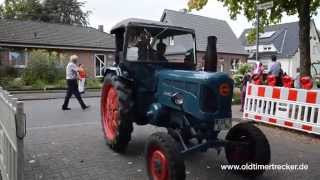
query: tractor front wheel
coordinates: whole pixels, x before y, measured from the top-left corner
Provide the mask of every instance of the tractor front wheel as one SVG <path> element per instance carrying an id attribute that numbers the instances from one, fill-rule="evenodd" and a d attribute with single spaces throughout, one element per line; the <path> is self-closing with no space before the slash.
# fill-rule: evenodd
<path id="1" fill-rule="evenodd" d="M 225 148 L 226 157 L 230 165 L 239 165 L 239 167 L 247 164 L 266 165 L 270 163 L 270 147 L 269 143 L 267 139 L 261 130 L 252 124 L 250 123 L 239 123 L 230 129 L 226 137 L 227 140 L 232 142 L 228 144 Z M 248 169 L 246 170 L 242 169 L 235 172 L 244 176 L 253 177 L 258 176 L 263 174 L 264 170 L 260 169 Z"/>
<path id="2" fill-rule="evenodd" d="M 185 165 L 182 156 L 178 150 L 177 145 L 174 139 L 169 135 L 165 133 L 159 132 L 151 135 L 147 141 L 146 150 L 146 162 L 148 174 L 150 180 L 185 180 Z"/>
<path id="3" fill-rule="evenodd" d="M 105 138 L 106 142 L 112 150 L 120 153 L 124 152 L 128 144 L 131 139 L 131 134 L 133 130 L 132 122 L 130 119 L 130 114 L 132 106 L 131 93 L 131 88 L 126 84 L 120 80 L 116 75 L 108 74 L 104 80 L 104 84 L 102 89 L 101 104 L 101 121 L 103 133 Z"/>

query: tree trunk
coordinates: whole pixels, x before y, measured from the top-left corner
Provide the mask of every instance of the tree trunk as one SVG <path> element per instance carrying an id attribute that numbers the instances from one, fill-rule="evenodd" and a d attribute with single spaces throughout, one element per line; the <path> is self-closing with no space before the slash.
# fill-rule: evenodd
<path id="1" fill-rule="evenodd" d="M 298 4 L 299 22 L 299 41 L 300 61 L 300 75 L 303 76 L 310 76 L 311 74 L 310 70 L 311 68 L 310 47 L 310 23 L 311 19 L 310 14 L 310 0 L 298 0 Z"/>

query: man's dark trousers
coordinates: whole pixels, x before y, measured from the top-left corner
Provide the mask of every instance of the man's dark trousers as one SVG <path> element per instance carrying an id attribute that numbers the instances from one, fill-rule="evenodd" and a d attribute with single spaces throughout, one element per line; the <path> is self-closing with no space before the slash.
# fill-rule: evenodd
<path id="1" fill-rule="evenodd" d="M 82 99 L 78 89 L 78 84 L 76 79 L 68 79 L 67 82 L 67 92 L 65 98 L 64 103 L 62 107 L 63 109 L 68 108 L 69 101 L 72 95 L 74 94 L 77 99 L 79 102 L 82 108 L 84 109 L 86 106 Z"/>

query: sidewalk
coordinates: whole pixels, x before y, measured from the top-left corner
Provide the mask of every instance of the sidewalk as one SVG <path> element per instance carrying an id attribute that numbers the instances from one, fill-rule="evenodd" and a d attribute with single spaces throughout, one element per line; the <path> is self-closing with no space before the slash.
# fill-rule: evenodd
<path id="1" fill-rule="evenodd" d="M 12 95 L 20 100 L 26 101 L 31 100 L 41 100 L 58 99 L 62 99 L 65 97 L 66 91 L 67 90 L 51 90 L 49 91 L 12 91 L 10 92 Z M 90 89 L 84 94 L 82 94 L 82 97 L 85 98 L 100 97 L 101 92 L 100 91 L 99 89 Z"/>

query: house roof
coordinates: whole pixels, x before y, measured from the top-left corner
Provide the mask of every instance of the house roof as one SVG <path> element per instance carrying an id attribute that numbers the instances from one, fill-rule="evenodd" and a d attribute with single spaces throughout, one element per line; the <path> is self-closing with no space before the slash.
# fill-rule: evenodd
<path id="1" fill-rule="evenodd" d="M 113 27 L 112 28 L 111 33 L 113 33 L 113 31 L 117 30 L 117 29 L 132 25 L 133 26 L 153 26 L 166 27 L 174 29 L 177 29 L 193 33 L 195 31 L 192 29 L 179 26 L 176 26 L 161 22 L 157 21 L 142 19 L 134 18 L 130 18 L 119 22 Z"/>
<path id="2" fill-rule="evenodd" d="M 230 27 L 226 21 L 206 17 L 192 14 L 184 12 L 169 10 L 165 9 L 160 21 L 166 23 L 178 26 L 187 27 L 195 30 L 196 34 L 197 42 L 197 51 L 206 51 L 207 45 L 207 37 L 215 35 L 218 39 L 217 44 L 217 51 L 221 53 L 242 54 L 247 55 L 243 47 Z"/>
<path id="3" fill-rule="evenodd" d="M 278 57 L 290 57 L 295 55 L 298 49 L 299 45 L 299 23 L 297 22 L 290 22 L 292 23 L 287 23 L 269 26 L 265 28 L 264 32 L 270 32 L 274 31 L 274 32 L 270 37 L 264 38 L 259 39 L 259 43 L 262 45 L 273 44 L 276 48 L 279 51 L 276 53 Z M 245 29 L 239 38 L 243 46 L 252 46 L 252 44 L 249 44 L 246 37 L 247 33 L 252 29 Z"/>
<path id="4" fill-rule="evenodd" d="M 27 21 L 0 19 L 0 46 L 11 45 L 23 46 L 30 47 L 58 47 L 70 49 L 84 49 L 101 50 L 114 49 L 114 37 L 111 35 L 104 32 L 98 31 L 96 28 L 67 25 L 46 23 L 43 22 Z"/>

